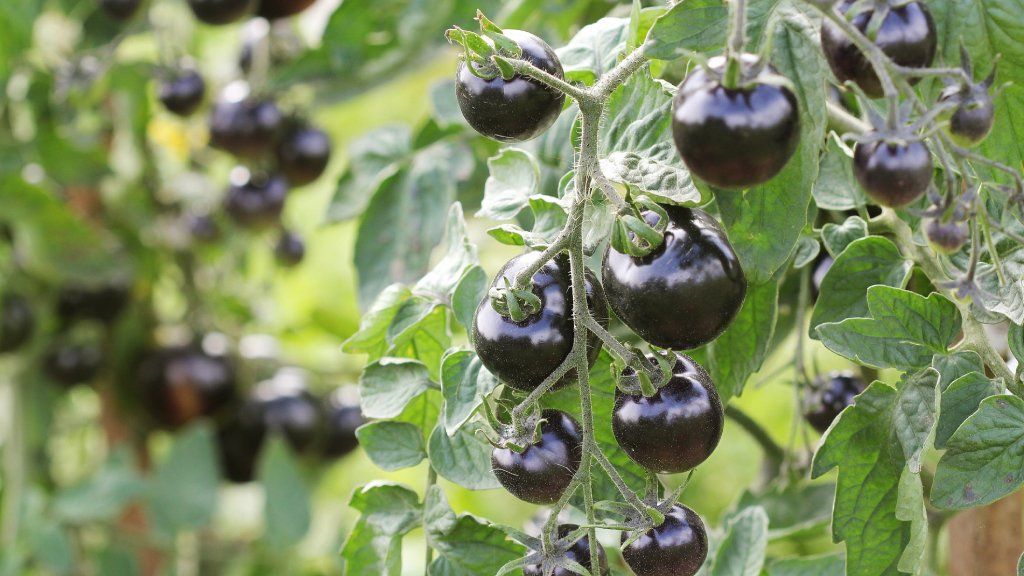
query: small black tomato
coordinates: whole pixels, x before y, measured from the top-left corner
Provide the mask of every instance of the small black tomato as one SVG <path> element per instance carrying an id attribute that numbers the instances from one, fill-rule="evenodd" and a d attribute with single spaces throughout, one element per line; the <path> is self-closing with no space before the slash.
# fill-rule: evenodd
<path id="1" fill-rule="evenodd" d="M 934 58 L 937 46 L 936 26 L 926 3 L 919 1 L 912 1 L 896 5 L 885 6 L 887 13 L 874 35 L 874 43 L 897 65 L 916 68 L 929 66 Z M 870 98 L 878 98 L 884 95 L 881 83 L 869 62 L 863 54 L 840 28 L 826 19 L 821 26 L 821 43 L 827 60 L 839 82 L 854 81 Z M 866 35 L 876 8 L 871 7 L 856 14 L 850 23 Z M 837 8 L 843 15 L 855 5 L 855 0 L 842 0 Z M 916 83 L 919 78 L 907 78 L 912 83 Z"/>
<path id="2" fill-rule="evenodd" d="M 195 16 L 203 22 L 213 25 L 221 25 L 233 23 L 252 11 L 253 0 L 187 0 Z"/>
<path id="3" fill-rule="evenodd" d="M 542 411 L 541 437 L 537 443 L 527 446 L 521 454 L 509 448 L 495 448 L 492 452 L 492 468 L 498 480 L 507 491 L 521 500 L 536 504 L 550 504 L 556 502 L 568 486 L 579 467 L 582 456 L 582 434 L 578 422 L 565 412 L 552 409 Z"/>
<path id="4" fill-rule="evenodd" d="M 59 293 L 57 304 L 57 313 L 60 320 L 65 325 L 75 320 L 82 319 L 91 319 L 107 322 L 113 321 L 126 307 L 130 299 L 130 285 L 123 282 L 112 282 L 93 286 L 80 285 L 74 284 L 63 287 Z"/>
<path id="5" fill-rule="evenodd" d="M 796 97 L 788 87 L 754 78 L 734 88 L 726 88 L 719 77 L 727 63 L 725 57 L 715 57 L 708 62 L 711 72 L 702 67 L 692 71 L 680 85 L 673 102 L 672 127 L 675 144 L 683 160 L 692 173 L 714 186 L 730 189 L 743 189 L 766 182 L 780 172 L 796 150 L 800 135 L 799 107 Z M 757 57 L 746 55 L 743 59 L 743 67 L 757 65 Z"/>
<path id="6" fill-rule="evenodd" d="M 528 77 L 517 75 L 506 81 L 499 75 L 489 80 L 475 76 L 464 61 L 459 65 L 456 76 L 456 96 L 464 117 L 475 130 L 488 137 L 505 142 L 513 142 L 529 140 L 541 134 L 556 120 L 562 109 L 564 94 Z M 522 59 L 559 78 L 563 78 L 563 68 L 553 49 L 541 39 L 530 33 L 518 30 L 504 30 L 504 34 L 522 48 Z"/>
<path id="7" fill-rule="evenodd" d="M 276 175 L 253 175 L 244 170 L 233 175 L 224 203 L 225 209 L 232 220 L 242 227 L 255 229 L 275 225 L 279 222 L 281 213 L 289 190 L 287 182 L 283 177 Z"/>
<path id="8" fill-rule="evenodd" d="M 306 248 L 305 243 L 299 235 L 293 232 L 285 230 L 281 234 L 275 247 L 275 257 L 280 264 L 287 267 L 291 267 L 296 266 L 301 263 L 305 256 Z"/>
<path id="9" fill-rule="evenodd" d="M 142 0 L 100 0 L 99 4 L 101 8 L 108 16 L 121 21 L 127 20 L 134 16 L 142 4 Z"/>
<path id="10" fill-rule="evenodd" d="M 202 103 L 205 92 L 205 82 L 202 76 L 196 71 L 188 70 L 174 78 L 165 81 L 160 85 L 158 97 L 162 104 L 171 112 L 180 116 L 188 116 L 195 112 Z"/>
<path id="11" fill-rule="evenodd" d="M 834 372 L 826 376 L 818 379 L 807 400 L 804 416 L 808 423 L 820 433 L 824 433 L 843 410 L 852 404 L 855 397 L 866 388 L 864 381 L 859 377 L 850 372 Z"/>
<path id="12" fill-rule="evenodd" d="M 694 511 L 680 504 L 675 504 L 666 516 L 664 523 L 647 531 L 644 535 L 622 550 L 623 558 L 636 576 L 694 576 L 700 569 L 708 554 L 708 542 L 706 530 L 702 520 Z M 624 544 L 632 535 L 628 532 L 622 532 L 621 540 Z"/>
<path id="13" fill-rule="evenodd" d="M 737 256 L 720 226 L 712 217 L 702 210 L 665 206 L 669 220 L 662 245 L 645 257 L 635 257 L 621 253 L 608 246 L 603 265 L 603 283 L 611 308 L 620 319 L 644 340 L 658 347 L 676 349 L 690 349 L 709 343 L 724 331 L 741 307 L 746 291 L 746 281 Z M 643 215 L 651 225 L 657 222 L 658 216 L 654 211 L 645 211 Z"/>
<path id="14" fill-rule="evenodd" d="M 588 569 L 591 569 L 591 558 L 589 546 L 589 537 L 585 535 L 570 546 L 565 553 L 566 558 L 576 562 Z M 549 575 L 544 575 L 543 566 L 539 564 L 531 564 L 523 567 L 523 576 L 573 576 L 575 573 L 561 567 L 556 568 Z M 599 576 L 609 576 L 610 572 L 607 557 L 603 547 L 597 545 L 598 552 Z M 579 528 L 576 524 L 563 524 L 558 527 L 557 533 L 560 540 L 569 534 Z"/>
<path id="15" fill-rule="evenodd" d="M 0 353 L 12 352 L 20 348 L 30 340 L 35 328 L 35 316 L 27 299 L 22 295 L 15 293 L 6 293 L 0 299 Z"/>
<path id="16" fill-rule="evenodd" d="M 171 428 L 177 428 L 201 417 L 212 415 L 233 401 L 237 389 L 234 368 L 226 357 L 208 355 L 200 347 L 188 346 L 159 349 L 149 354 L 141 362 L 138 373 L 138 382 L 142 388 L 145 405 L 152 416 L 162 425 Z"/>
<path id="17" fill-rule="evenodd" d="M 940 94 L 939 103 L 954 100 L 958 103 L 949 119 L 948 132 L 957 144 L 967 147 L 973 147 L 984 141 L 991 131 L 994 125 L 995 113 L 993 100 L 985 83 L 969 86 L 951 85 Z"/>
<path id="18" fill-rule="evenodd" d="M 209 117 L 210 141 L 211 145 L 240 157 L 251 158 L 259 158 L 269 152 L 284 122 L 284 117 L 275 103 L 269 100 L 245 99 L 237 101 L 224 100 L 215 104 Z"/>
<path id="19" fill-rule="evenodd" d="M 86 343 L 56 342 L 46 353 L 43 359 L 43 369 L 49 378 L 61 385 L 67 387 L 89 382 L 95 378 L 99 372 L 103 358 L 103 353 L 98 345 Z"/>
<path id="20" fill-rule="evenodd" d="M 270 20 L 278 19 L 292 16 L 301 13 L 313 4 L 317 0 L 258 0 L 257 15 Z"/>
<path id="21" fill-rule="evenodd" d="M 276 151 L 279 169 L 293 186 L 301 186 L 317 180 L 325 171 L 331 155 L 331 142 L 329 136 L 323 131 L 313 127 L 306 126 L 295 128 L 287 131 L 279 143 Z"/>
<path id="22" fill-rule="evenodd" d="M 936 251 L 947 254 L 957 253 L 966 243 L 970 235 L 970 229 L 967 222 L 954 220 L 943 221 L 939 218 L 926 220 L 924 225 L 926 237 L 929 243 Z"/>
<path id="23" fill-rule="evenodd" d="M 855 177 L 868 195 L 880 205 L 895 208 L 906 206 L 921 197 L 931 184 L 934 170 L 932 157 L 926 144 L 918 139 L 879 139 L 870 142 L 858 143 L 855 148 L 853 161 Z"/>
<path id="24" fill-rule="evenodd" d="M 676 354 L 675 364 L 667 382 L 651 397 L 627 394 L 617 391 L 612 416 L 612 429 L 618 443 L 630 458 L 647 469 L 660 473 L 679 473 L 691 470 L 706 460 L 719 444 L 724 426 L 724 412 L 719 396 L 707 372 L 686 355 Z"/>
<path id="25" fill-rule="evenodd" d="M 198 214 L 190 217 L 188 221 L 188 229 L 193 239 L 201 243 L 212 243 L 220 238 L 220 227 L 214 217 L 208 214 Z"/>
<path id="26" fill-rule="evenodd" d="M 244 483 L 254 481 L 256 472 L 256 465 L 263 440 L 263 433 L 259 428 L 243 427 L 236 420 L 232 420 L 218 429 L 217 444 L 221 466 L 225 478 L 229 481 L 235 483 Z"/>
<path id="27" fill-rule="evenodd" d="M 473 333 L 474 346 L 481 361 L 493 375 L 506 384 L 523 391 L 532 391 L 562 363 L 572 348 L 574 331 L 570 290 L 571 284 L 568 258 L 558 257 L 544 265 L 533 277 L 533 292 L 541 301 L 541 311 L 518 323 L 495 310 L 489 298 L 485 297 L 478 307 L 474 320 Z M 533 251 L 525 253 L 510 260 L 498 273 L 491 286 L 504 287 L 504 280 L 514 283 L 518 274 L 538 259 L 541 253 Z M 607 325 L 607 302 L 596 278 L 588 269 L 586 276 L 588 302 L 592 315 L 603 325 Z M 588 341 L 588 352 L 591 365 L 595 362 L 600 350 L 600 341 L 591 335 Z M 572 381 L 576 372 L 570 371 L 563 380 L 562 385 Z"/>
<path id="28" fill-rule="evenodd" d="M 333 459 L 339 458 L 355 450 L 358 446 L 358 441 L 355 433 L 356 429 L 366 423 L 357 399 L 351 396 L 346 388 L 340 388 L 323 401 L 324 420 L 321 450 L 325 457 Z"/>

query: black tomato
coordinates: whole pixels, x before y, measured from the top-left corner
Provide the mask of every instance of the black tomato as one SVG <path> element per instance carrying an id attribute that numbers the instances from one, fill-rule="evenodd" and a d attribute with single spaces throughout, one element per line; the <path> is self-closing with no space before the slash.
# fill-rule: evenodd
<path id="1" fill-rule="evenodd" d="M 329 136 L 324 132 L 316 128 L 306 126 L 295 128 L 286 132 L 277 147 L 276 153 L 279 168 L 292 185 L 297 186 L 308 184 L 316 180 L 322 175 L 328 164 L 331 153 L 331 142 Z"/>
<path id="2" fill-rule="evenodd" d="M 799 107 L 795 95 L 786 87 L 754 79 L 736 88 L 725 88 L 720 80 L 703 68 L 698 68 L 689 74 L 679 87 L 673 102 L 672 127 L 675 144 L 683 160 L 692 173 L 714 186 L 730 189 L 743 189 L 768 181 L 782 170 L 796 150 L 800 135 Z M 724 56 L 710 59 L 709 66 L 720 73 L 726 64 Z M 756 58 L 744 57 L 744 66 L 756 64 Z"/>
<path id="3" fill-rule="evenodd" d="M 855 397 L 866 388 L 864 381 L 859 377 L 850 372 L 834 372 L 824 377 L 818 379 L 806 402 L 806 407 L 804 416 L 808 423 L 820 433 L 824 433 L 840 413 L 853 403 Z"/>
<path id="4" fill-rule="evenodd" d="M 694 576 L 700 569 L 708 553 L 708 542 L 706 529 L 700 517 L 693 510 L 676 503 L 665 517 L 665 522 L 661 525 L 648 530 L 644 535 L 622 550 L 623 557 L 626 563 L 637 576 Z M 622 532 L 621 540 L 624 544 L 632 535 L 628 532 Z"/>
<path id="5" fill-rule="evenodd" d="M 220 228 L 215 218 L 208 214 L 201 214 L 191 216 L 188 221 L 188 229 L 193 239 L 201 243 L 212 243 L 220 238 Z"/>
<path id="6" fill-rule="evenodd" d="M 544 265 L 533 277 L 533 291 L 541 301 L 541 310 L 519 323 L 496 312 L 487 296 L 479 305 L 473 322 L 474 345 L 481 361 L 493 375 L 509 386 L 524 391 L 532 391 L 562 363 L 571 350 L 574 336 L 572 315 L 571 284 L 568 258 L 558 257 Z M 588 269 L 586 276 L 588 303 L 591 313 L 602 325 L 608 325 L 607 305 L 603 291 L 595 276 Z M 491 286 L 504 287 L 506 279 L 513 284 L 517 275 L 539 258 L 540 252 L 527 252 L 510 260 L 498 273 Z M 601 345 L 597 338 L 590 335 L 588 342 L 588 352 L 591 365 L 596 361 Z M 570 371 L 560 384 L 570 383 L 575 376 L 575 371 Z"/>
<path id="7" fill-rule="evenodd" d="M 305 243 L 299 235 L 289 231 L 283 231 L 275 247 L 275 257 L 280 264 L 287 267 L 292 267 L 301 263 L 305 256 L 306 248 Z"/>
<path id="8" fill-rule="evenodd" d="M 263 440 L 264 434 L 263 430 L 240 426 L 236 418 L 218 429 L 217 444 L 221 466 L 225 478 L 230 482 L 239 483 L 251 482 L 255 479 L 256 465 Z"/>
<path id="9" fill-rule="evenodd" d="M 958 103 L 949 119 L 948 132 L 960 146 L 971 147 L 978 145 L 986 138 L 993 128 L 995 116 L 994 104 L 985 83 L 972 86 L 965 86 L 953 85 L 946 88 L 940 95 L 939 102 L 954 100 Z"/>
<path id="10" fill-rule="evenodd" d="M 305 10 L 315 2 L 315 0 L 259 0 L 257 10 L 257 15 L 270 20 L 288 17 L 298 14 Z"/>
<path id="11" fill-rule="evenodd" d="M 162 104 L 171 112 L 180 116 L 188 116 L 195 112 L 202 103 L 205 92 L 205 82 L 203 78 L 197 71 L 190 70 L 182 73 L 176 77 L 165 81 L 160 85 L 158 97 Z"/>
<path id="12" fill-rule="evenodd" d="M 528 77 L 517 75 L 506 81 L 500 75 L 488 80 L 475 76 L 464 62 L 459 65 L 456 76 L 456 95 L 463 116 L 474 129 L 485 136 L 504 142 L 512 142 L 529 140 L 541 134 L 556 120 L 562 109 L 564 94 Z M 563 78 L 563 68 L 553 49 L 541 39 L 530 33 L 518 30 L 504 30 L 504 34 L 522 48 L 522 59 L 559 78 Z"/>
<path id="13" fill-rule="evenodd" d="M 276 175 L 264 176 L 239 173 L 229 188 L 224 203 L 228 215 L 239 225 L 246 228 L 261 228 L 276 225 L 279 221 L 289 189 L 287 182 L 284 178 Z"/>
<path id="14" fill-rule="evenodd" d="M 709 375 L 688 356 L 677 354 L 670 378 L 653 396 L 631 395 L 617 391 L 612 416 L 612 429 L 618 443 L 630 458 L 645 468 L 660 473 L 677 473 L 691 470 L 706 460 L 719 444 L 724 426 L 724 412 L 719 396 Z"/>
<path id="15" fill-rule="evenodd" d="M 323 455 L 328 458 L 339 458 L 353 451 L 359 444 L 355 433 L 356 429 L 366 423 L 357 399 L 349 397 L 346 389 L 342 388 L 337 390 L 324 400 L 323 407 L 324 416 L 322 450 Z"/>
<path id="16" fill-rule="evenodd" d="M 187 0 L 195 16 L 203 22 L 213 25 L 222 25 L 235 22 L 252 11 L 253 0 Z"/>
<path id="17" fill-rule="evenodd" d="M 127 283 L 119 282 L 112 282 L 96 286 L 70 285 L 63 287 L 58 295 L 57 308 L 57 313 L 62 323 L 66 324 L 78 319 L 92 319 L 107 322 L 113 321 L 126 307 L 130 298 L 130 287 Z"/>
<path id="18" fill-rule="evenodd" d="M 571 482 L 582 460 L 582 433 L 578 422 L 565 412 L 552 409 L 542 411 L 541 437 L 537 443 L 527 446 L 521 454 L 507 448 L 495 448 L 492 452 L 492 468 L 498 480 L 507 491 L 521 500 L 536 504 L 550 504 L 556 502 Z"/>
<path id="19" fill-rule="evenodd" d="M 49 378 L 57 383 L 67 387 L 88 382 L 94 379 L 99 372 L 103 358 L 102 350 L 97 345 L 85 343 L 57 342 L 46 353 L 43 358 L 43 369 Z"/>
<path id="20" fill-rule="evenodd" d="M 952 221 L 944 222 L 937 218 L 926 220 L 924 225 L 926 237 L 929 243 L 936 251 L 947 254 L 957 253 L 966 243 L 970 234 L 970 228 L 966 221 Z"/>
<path id="21" fill-rule="evenodd" d="M 588 569 L 591 568 L 591 558 L 589 546 L 589 537 L 585 535 L 571 546 L 565 553 L 565 557 L 578 563 Z M 607 557 L 603 548 L 598 544 L 599 568 L 599 576 L 606 576 L 610 575 Z M 543 566 L 539 564 L 532 564 L 523 567 L 523 576 L 544 576 Z M 558 539 L 564 538 L 570 533 L 578 529 L 578 525 L 568 524 L 558 526 Z M 572 576 L 576 573 L 560 567 L 554 570 L 549 576 Z"/>
<path id="22" fill-rule="evenodd" d="M 920 1 L 913 1 L 900 6 L 890 6 L 874 38 L 874 43 L 897 65 L 916 68 L 930 66 L 936 53 L 937 41 L 935 24 L 927 5 Z M 853 81 L 871 98 L 883 97 L 882 85 L 868 60 L 841 29 L 826 19 L 821 26 L 821 43 L 827 60 L 834 74 L 840 82 Z M 874 12 L 873 8 L 858 13 L 850 22 L 862 32 L 866 33 Z M 837 8 L 844 14 L 854 5 L 854 0 L 843 0 Z M 912 83 L 916 83 L 919 78 L 907 78 Z"/>
<path id="23" fill-rule="evenodd" d="M 240 157 L 258 158 L 269 152 L 284 122 L 284 118 L 280 110 L 274 102 L 267 100 L 245 99 L 238 101 L 220 101 L 214 105 L 209 118 L 210 140 L 211 145 Z"/>
<path id="24" fill-rule="evenodd" d="M 227 357 L 207 355 L 201 348 L 189 346 L 168 348 L 155 351 L 143 359 L 139 367 L 138 381 L 142 389 L 146 407 L 150 413 L 161 425 L 171 428 L 177 428 L 204 416 L 213 415 L 233 401 L 236 390 L 235 372 Z"/>
<path id="25" fill-rule="evenodd" d="M 618 252 L 609 246 L 603 264 L 603 282 L 610 306 L 617 316 L 642 339 L 658 347 L 676 349 L 690 349 L 709 343 L 724 331 L 741 307 L 746 291 L 746 281 L 737 256 L 720 226 L 711 216 L 701 210 L 666 206 L 669 218 L 662 245 L 646 257 L 635 257 Z M 658 214 L 647 210 L 643 215 L 651 224 L 657 222 Z"/>
<path id="26" fill-rule="evenodd" d="M 880 205 L 895 208 L 906 206 L 921 197 L 927 190 L 932 181 L 934 169 L 931 154 L 926 144 L 920 140 L 899 140 L 887 141 L 883 139 L 856 145 L 853 160 L 855 177 L 868 195 Z"/>
<path id="27" fill-rule="evenodd" d="M 27 299 L 19 294 L 13 293 L 6 293 L 0 299 L 0 353 L 11 352 L 20 348 L 30 340 L 35 328 L 35 316 Z"/>
<path id="28" fill-rule="evenodd" d="M 99 4 L 102 10 L 109 16 L 118 20 L 126 20 L 132 18 L 141 6 L 141 0 L 100 0 Z"/>

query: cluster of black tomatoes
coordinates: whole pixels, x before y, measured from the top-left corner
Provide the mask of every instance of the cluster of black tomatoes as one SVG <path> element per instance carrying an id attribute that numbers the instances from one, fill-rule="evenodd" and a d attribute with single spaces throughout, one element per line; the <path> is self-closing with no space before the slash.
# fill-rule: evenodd
<path id="1" fill-rule="evenodd" d="M 209 25 L 224 25 L 238 21 L 248 16 L 257 16 L 272 20 L 289 17 L 300 13 L 312 5 L 317 0 L 186 0 L 196 18 Z M 118 20 L 127 20 L 133 17 L 143 4 L 144 0 L 99 0 L 99 4 L 105 13 Z"/>

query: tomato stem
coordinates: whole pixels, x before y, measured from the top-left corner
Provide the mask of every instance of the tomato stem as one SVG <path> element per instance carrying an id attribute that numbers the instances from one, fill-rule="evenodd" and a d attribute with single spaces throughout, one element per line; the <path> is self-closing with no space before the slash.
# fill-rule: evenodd
<path id="1" fill-rule="evenodd" d="M 741 81 L 742 71 L 741 59 L 743 54 L 747 22 L 746 15 L 746 0 L 730 0 L 730 17 L 726 53 L 727 61 L 722 81 L 722 85 L 726 88 L 731 89 L 738 87 Z"/>

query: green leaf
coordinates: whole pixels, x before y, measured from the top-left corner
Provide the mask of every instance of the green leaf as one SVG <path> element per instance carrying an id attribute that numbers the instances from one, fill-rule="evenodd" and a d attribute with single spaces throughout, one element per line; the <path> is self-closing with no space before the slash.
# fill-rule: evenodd
<path id="1" fill-rule="evenodd" d="M 764 284 L 750 284 L 740 311 L 724 333 L 710 345 L 708 367 L 723 401 L 742 394 L 746 382 L 752 374 L 759 370 L 765 359 L 773 336 L 778 312 L 778 295 L 779 287 L 777 281 L 770 281 Z"/>
<path id="2" fill-rule="evenodd" d="M 830 483 L 814 484 L 801 483 L 788 485 L 784 487 L 774 486 L 761 494 L 745 491 L 735 506 L 740 510 L 754 506 L 760 506 L 765 510 L 770 521 L 769 538 L 773 540 L 825 525 L 831 518 L 831 511 L 834 503 L 835 485 Z"/>
<path id="3" fill-rule="evenodd" d="M 479 265 L 474 265 L 467 270 L 459 280 L 452 296 L 451 306 L 455 317 L 471 337 L 473 320 L 476 309 L 486 294 L 488 286 L 488 280 L 486 272 Z"/>
<path id="4" fill-rule="evenodd" d="M 415 492 L 401 485 L 383 482 L 372 482 L 357 490 L 348 504 L 362 514 L 349 534 L 342 549 L 342 555 L 346 562 L 346 569 L 349 574 L 370 574 L 384 576 L 401 576 L 401 541 L 403 536 L 420 524 L 422 507 Z"/>
<path id="5" fill-rule="evenodd" d="M 940 374 L 941 386 L 943 392 L 954 381 L 973 372 L 985 373 L 984 365 L 979 355 L 975 352 L 971 351 L 960 350 L 954 353 L 937 355 L 933 358 L 932 365 Z"/>
<path id="6" fill-rule="evenodd" d="M 266 520 L 265 540 L 275 549 L 283 549 L 299 542 L 309 530 L 311 519 L 310 493 L 301 474 L 296 461 L 285 442 L 280 436 L 273 436 L 266 448 L 260 462 L 258 474 L 265 488 L 264 516 Z"/>
<path id="7" fill-rule="evenodd" d="M 556 51 L 563 66 L 565 78 L 570 81 L 577 81 L 591 84 L 613 68 L 624 49 L 628 31 L 629 19 L 623 18 L 606 17 L 584 27 L 563 47 Z"/>
<path id="8" fill-rule="evenodd" d="M 540 173 L 536 159 L 529 152 L 516 148 L 505 148 L 495 156 L 488 159 L 489 175 L 485 183 L 484 198 L 477 216 L 497 220 L 510 220 L 529 205 L 529 198 L 538 192 Z"/>
<path id="9" fill-rule="evenodd" d="M 450 437 L 442 425 L 436 427 L 430 437 L 428 444 L 428 452 L 432 466 L 441 477 L 471 490 L 484 490 L 501 487 L 492 470 L 490 461 L 492 448 L 481 436 L 475 433 L 479 425 L 475 423 L 460 428 Z"/>
<path id="10" fill-rule="evenodd" d="M 895 245 L 888 239 L 874 236 L 854 241 L 839 255 L 823 279 L 819 296 L 812 315 L 810 325 L 810 336 L 816 339 L 816 329 L 820 324 L 838 322 L 848 318 L 867 317 L 869 313 L 866 296 L 869 287 L 880 284 L 902 288 L 908 278 L 913 264 L 904 259 Z"/>
<path id="11" fill-rule="evenodd" d="M 940 409 L 940 416 L 936 431 L 935 446 L 940 449 L 945 448 L 948 441 L 960 425 L 977 410 L 981 402 L 986 398 L 1000 393 L 1003 387 L 1002 382 L 995 382 L 979 372 L 971 372 L 946 385 L 942 391 Z"/>
<path id="12" fill-rule="evenodd" d="M 455 202 L 449 209 L 446 227 L 447 251 L 440 261 L 423 277 L 415 285 L 414 292 L 421 295 L 429 295 L 445 305 L 450 302 L 461 278 L 470 268 L 479 264 L 476 245 L 469 239 L 463 214 L 461 203 Z"/>
<path id="13" fill-rule="evenodd" d="M 347 154 L 348 166 L 340 179 L 335 193 L 328 207 L 326 218 L 328 222 L 339 222 L 353 218 L 362 213 L 383 182 L 402 167 L 412 152 L 412 138 L 409 128 L 404 125 L 394 125 L 377 129 L 368 133 L 352 143 Z"/>
<path id="14" fill-rule="evenodd" d="M 1007 339 L 1009 349 L 1019 364 L 1024 364 L 1024 327 L 1016 324 L 1010 324 Z"/>
<path id="15" fill-rule="evenodd" d="M 842 555 L 827 555 L 815 557 L 798 557 L 781 559 L 770 564 L 767 570 L 767 576 L 845 576 L 845 562 Z"/>
<path id="16" fill-rule="evenodd" d="M 456 126 L 469 127 L 463 116 L 456 97 L 456 88 L 454 79 L 449 78 L 436 82 L 430 89 L 431 116 L 441 128 Z"/>
<path id="17" fill-rule="evenodd" d="M 933 504 L 944 509 L 962 509 L 986 505 L 1016 491 L 1024 481 L 1024 400 L 1011 395 L 1000 395 L 984 399 L 976 412 L 961 425 L 947 442 L 947 450 L 938 463 L 930 496 Z"/>
<path id="18" fill-rule="evenodd" d="M 410 401 L 427 390 L 431 384 L 429 373 L 423 363 L 415 360 L 389 357 L 374 362 L 366 367 L 359 381 L 361 404 L 364 415 L 369 418 L 392 418 L 399 415 Z"/>
<path id="19" fill-rule="evenodd" d="M 406 303 L 406 310 L 409 314 L 403 317 L 401 310 L 389 330 L 389 337 L 392 341 L 390 355 L 417 359 L 426 366 L 430 377 L 436 382 L 439 378 L 440 361 L 451 342 L 451 334 L 448 327 L 449 317 L 447 309 L 421 298 L 415 297 Z M 398 323 L 400 318 L 405 320 L 399 327 Z M 390 329 L 395 329 L 393 334 Z"/>
<path id="20" fill-rule="evenodd" d="M 851 576 L 896 575 L 905 549 L 916 549 L 917 535 L 913 522 L 901 520 L 897 515 L 907 518 L 910 507 L 914 505 L 913 496 L 901 482 L 904 470 L 919 471 L 921 454 L 934 428 L 935 416 L 935 398 L 938 373 L 930 368 L 902 380 L 898 390 L 880 382 L 873 383 L 840 416 L 827 433 L 813 460 L 812 477 L 818 477 L 838 466 L 839 470 L 832 524 L 834 540 L 847 543 L 847 573 Z"/>
<path id="21" fill-rule="evenodd" d="M 412 424 L 422 431 L 423 445 L 432 432 L 441 414 L 443 400 L 440 393 L 431 390 L 413 399 L 406 407 L 401 414 L 394 418 L 395 421 L 404 422 Z"/>
<path id="22" fill-rule="evenodd" d="M 820 209 L 842 211 L 855 209 L 866 204 L 866 198 L 853 173 L 852 151 L 834 132 L 829 135 L 822 157 L 818 178 L 813 187 L 813 194 L 816 204 Z"/>
<path id="23" fill-rule="evenodd" d="M 926 298 L 913 292 L 877 284 L 867 290 L 867 302 L 870 318 L 851 318 L 841 322 L 818 325 L 817 336 L 824 345 L 834 352 L 861 364 L 878 368 L 916 368 L 930 365 L 934 354 L 944 354 L 960 330 L 960 317 L 956 306 L 943 296 L 935 293 Z"/>
<path id="24" fill-rule="evenodd" d="M 608 102 L 606 118 L 601 127 L 601 152 L 600 167 L 609 180 L 627 185 L 663 203 L 694 206 L 705 203 L 707 199 L 694 185 L 686 168 L 675 149 L 671 134 L 672 87 L 652 78 L 648 69 L 642 69 L 634 74 L 612 94 Z"/>
<path id="25" fill-rule="evenodd" d="M 386 471 L 393 471 L 417 465 L 426 457 L 426 452 L 421 429 L 415 425 L 407 422 L 379 421 L 364 425 L 357 429 L 356 433 L 360 446 L 375 465 Z"/>
<path id="26" fill-rule="evenodd" d="M 853 242 L 861 238 L 868 236 L 868 229 L 867 224 L 863 219 L 858 216 L 851 216 L 845 220 L 842 224 L 828 223 L 824 224 L 822 228 L 822 239 L 829 253 L 834 257 L 842 252 Z"/>
<path id="27" fill-rule="evenodd" d="M 726 535 L 717 550 L 711 572 L 711 576 L 759 576 L 763 567 L 768 539 L 768 516 L 763 508 L 756 506 L 742 510 L 728 520 L 725 527 Z"/>
<path id="28" fill-rule="evenodd" d="M 79 524 L 109 520 L 115 518 L 135 497 L 143 492 L 145 485 L 135 470 L 129 450 L 124 448 L 113 453 L 93 475 L 81 483 L 58 492 L 54 500 L 53 507 L 55 516 L 66 523 Z"/>
<path id="29" fill-rule="evenodd" d="M 533 220 L 532 231 L 527 231 L 518 225 L 510 224 L 501 225 L 488 230 L 488 234 L 503 244 L 517 246 L 526 246 L 537 249 L 544 249 L 551 243 L 564 227 L 567 219 L 567 215 L 565 210 L 556 198 L 544 195 L 534 195 L 528 201 Z"/>
<path id="30" fill-rule="evenodd" d="M 191 427 L 180 433 L 169 454 L 157 470 L 146 491 L 146 498 L 150 514 L 169 536 L 183 530 L 195 530 L 208 524 L 216 507 L 220 479 L 213 434 L 207 425 L 202 424 Z"/>
<path id="31" fill-rule="evenodd" d="M 444 427 L 449 436 L 453 435 L 479 408 L 485 398 L 498 384 L 497 379 L 486 370 L 474 352 L 470 350 L 457 350 L 446 355 L 442 361 L 441 376 L 441 388 L 445 399 L 444 414 Z"/>
<path id="32" fill-rule="evenodd" d="M 900 558 L 898 566 L 898 571 L 913 574 L 920 574 L 924 565 L 928 534 L 928 519 L 924 499 L 922 481 L 919 472 L 912 471 L 909 467 L 904 469 L 899 482 L 897 506 L 895 513 L 896 519 L 910 523 L 911 527 L 909 541 Z"/>
<path id="33" fill-rule="evenodd" d="M 725 42 L 726 27 L 725 22 L 728 16 L 728 9 L 721 0 L 688 0 L 674 4 L 664 15 L 657 19 L 648 34 L 643 47 L 644 54 L 649 57 L 665 60 L 674 60 L 685 55 L 686 50 L 694 52 L 707 52 L 720 50 Z"/>
<path id="34" fill-rule="evenodd" d="M 24 50 L 30 47 L 32 43 L 33 24 L 42 7 L 42 0 L 15 0 L 17 1 L 0 3 L 0 85 L 6 85 L 6 80 Z"/>
<path id="35" fill-rule="evenodd" d="M 818 256 L 821 250 L 821 245 L 814 237 L 807 235 L 801 235 L 797 243 L 793 259 L 793 268 L 800 269 L 812 263 Z"/>
<path id="36" fill-rule="evenodd" d="M 374 361 L 386 355 L 391 346 L 387 336 L 388 330 L 397 315 L 411 295 L 410 289 L 400 284 L 392 284 L 379 295 L 371 307 L 362 317 L 358 331 L 346 340 L 341 347 L 343 351 L 349 353 L 365 353 L 369 355 L 369 360 Z"/>
<path id="37" fill-rule="evenodd" d="M 456 517 L 445 499 L 443 490 L 435 485 L 429 489 L 425 498 L 425 520 L 428 543 L 438 554 L 430 566 L 429 576 L 476 576 L 486 574 L 494 574 L 506 563 L 513 560 L 522 554 L 524 548 L 509 540 L 501 530 L 473 516 L 465 514 Z"/>

